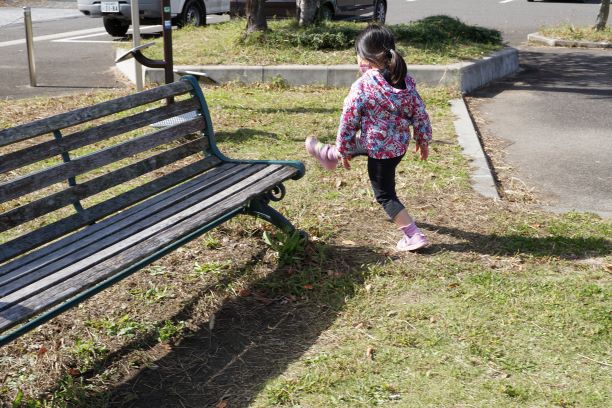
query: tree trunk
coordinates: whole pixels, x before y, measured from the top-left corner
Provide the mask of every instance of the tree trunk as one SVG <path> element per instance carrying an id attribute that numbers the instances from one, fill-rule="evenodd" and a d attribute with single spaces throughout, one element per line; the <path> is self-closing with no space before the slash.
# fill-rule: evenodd
<path id="1" fill-rule="evenodd" d="M 308 26 L 314 24 L 316 17 L 317 12 L 319 5 L 319 0 L 297 0 L 296 4 L 298 8 L 298 21 L 300 26 L 303 27 Z"/>
<path id="2" fill-rule="evenodd" d="M 608 20 L 610 7 L 610 0 L 602 0 L 601 5 L 597 19 L 596 26 L 595 24 L 595 29 L 598 31 L 605 30 L 606 26 Z"/>
<path id="3" fill-rule="evenodd" d="M 247 34 L 257 31 L 266 31 L 268 27 L 264 9 L 265 4 L 265 0 L 246 0 L 246 9 L 247 25 L 246 30 Z"/>

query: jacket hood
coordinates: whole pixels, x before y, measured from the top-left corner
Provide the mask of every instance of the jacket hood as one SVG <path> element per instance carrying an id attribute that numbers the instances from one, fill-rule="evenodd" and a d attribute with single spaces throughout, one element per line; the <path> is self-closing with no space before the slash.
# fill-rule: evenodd
<path id="1" fill-rule="evenodd" d="M 395 88 L 387 82 L 380 71 L 376 69 L 369 69 L 362 77 L 368 86 L 374 87 L 377 92 L 373 92 L 370 94 L 374 96 L 375 102 L 378 106 L 390 112 L 398 112 L 400 108 L 403 99 L 409 96 L 414 84 L 406 78 L 406 89 Z"/>

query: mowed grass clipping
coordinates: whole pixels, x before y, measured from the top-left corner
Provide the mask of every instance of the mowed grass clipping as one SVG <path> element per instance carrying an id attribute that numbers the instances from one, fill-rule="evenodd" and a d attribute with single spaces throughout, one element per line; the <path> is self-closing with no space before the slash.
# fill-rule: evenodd
<path id="1" fill-rule="evenodd" d="M 558 39 L 574 41 L 605 42 L 612 43 L 612 28 L 608 26 L 603 30 L 598 31 L 590 26 L 575 26 L 571 24 L 560 24 L 562 25 L 550 26 L 544 26 L 539 29 L 539 33 L 547 37 Z"/>
<path id="2" fill-rule="evenodd" d="M 356 64 L 354 41 L 356 36 L 368 23 L 326 22 L 307 28 L 300 28 L 295 20 L 289 19 L 268 21 L 269 31 L 245 36 L 246 21 L 242 18 L 230 21 L 201 27 L 187 27 L 173 32 L 174 64 L 181 65 L 235 64 L 242 65 L 310 64 Z M 397 48 L 409 64 L 447 64 L 465 60 L 479 59 L 502 47 L 502 38 L 499 31 L 465 24 L 457 19 L 445 16 L 432 16 L 412 23 L 388 26 L 396 36 Z M 163 58 L 163 40 L 158 39 L 150 52 L 153 58 Z"/>
<path id="3" fill-rule="evenodd" d="M 0 350 L 1 400 L 10 405 L 99 407 L 117 405 L 146 406 L 363 407 L 607 407 L 610 399 L 611 331 L 610 288 L 612 223 L 595 215 L 574 212 L 563 215 L 548 214 L 520 203 L 494 203 L 475 194 L 469 185 L 468 163 L 457 147 L 448 100 L 459 95 L 444 89 L 420 89 L 432 119 L 434 134 L 430 160 L 422 163 L 411 151 L 398 167 L 398 194 L 426 232 L 432 244 L 428 250 L 415 254 L 397 254 L 392 250 L 400 235 L 372 198 L 363 157 L 352 160 L 353 170 L 326 172 L 304 152 L 303 141 L 308 134 L 333 142 L 345 90 L 228 85 L 205 90 L 222 152 L 237 158 L 299 159 L 307 163 L 306 177 L 286 183 L 287 198 L 273 205 L 310 236 L 308 243 L 297 244 L 295 238 L 282 236 L 263 222 L 245 216 L 231 221 Z M 5 127 L 24 118 L 72 108 L 113 96 L 106 91 L 92 96 L 0 102 L 0 122 Z"/>

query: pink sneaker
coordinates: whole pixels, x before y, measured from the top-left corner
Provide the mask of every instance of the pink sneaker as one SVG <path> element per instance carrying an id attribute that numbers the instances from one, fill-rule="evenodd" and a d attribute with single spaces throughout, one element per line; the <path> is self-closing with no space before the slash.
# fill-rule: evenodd
<path id="1" fill-rule="evenodd" d="M 309 154 L 317 159 L 323 167 L 329 170 L 333 170 L 337 167 L 338 161 L 338 155 L 335 146 L 328 145 L 320 142 L 314 137 L 308 136 L 305 142 L 305 148 Z"/>
<path id="2" fill-rule="evenodd" d="M 409 238 L 406 234 L 398 241 L 396 248 L 399 251 L 414 251 L 421 248 L 425 247 L 429 244 L 425 236 L 421 232 L 417 232 Z"/>

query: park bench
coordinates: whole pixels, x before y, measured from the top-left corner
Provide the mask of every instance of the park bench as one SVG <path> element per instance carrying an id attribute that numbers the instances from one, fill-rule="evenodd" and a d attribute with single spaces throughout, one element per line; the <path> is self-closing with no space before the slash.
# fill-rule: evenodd
<path id="1" fill-rule="evenodd" d="M 295 231 L 290 222 L 270 206 L 270 201 L 278 201 L 285 195 L 284 180 L 302 178 L 305 166 L 298 161 L 230 160 L 217 147 L 210 114 L 202 91 L 196 79 L 189 76 L 170 84 L 0 131 L 0 346 L 5 344 L 153 262 L 162 256 L 239 214 L 250 214 L 264 219 L 287 232 Z"/>

